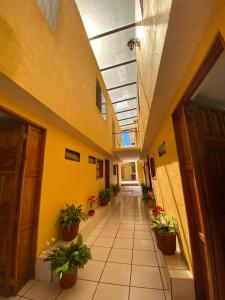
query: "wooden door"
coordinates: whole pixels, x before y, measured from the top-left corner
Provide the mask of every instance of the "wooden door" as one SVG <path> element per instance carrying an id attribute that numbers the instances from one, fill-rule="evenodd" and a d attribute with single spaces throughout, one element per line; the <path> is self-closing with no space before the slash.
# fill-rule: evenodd
<path id="1" fill-rule="evenodd" d="M 25 141 L 24 137 L 25 131 L 25 125 L 18 125 L 0 129 L 0 295 L 4 295 L 7 296 L 11 294 L 12 279 L 13 255 L 16 230 L 17 214 L 17 206 L 19 195 L 19 189 L 21 181 L 21 169 L 23 162 L 23 154 Z"/>
<path id="2" fill-rule="evenodd" d="M 150 159 L 148 155 L 147 156 L 147 174 L 148 178 L 149 186 L 152 190 L 152 183 L 150 169 Z"/>
<path id="3" fill-rule="evenodd" d="M 22 185 L 19 204 L 18 223 L 17 232 L 16 237 L 17 235 L 16 245 L 14 253 L 14 266 L 13 273 L 15 281 L 15 284 L 13 288 L 13 292 L 16 293 L 29 279 L 34 277 L 35 262 L 36 258 L 37 236 L 39 212 L 39 206 L 41 179 L 42 175 L 43 159 L 44 133 L 42 129 L 29 125 L 27 131 L 27 138 L 24 167 L 22 177 Z"/>
<path id="4" fill-rule="evenodd" d="M 192 248 L 193 264 L 196 288 L 196 295 L 197 299 L 212 300 L 225 299 L 225 291 L 224 287 L 225 277 L 225 176 L 225 112 L 220 110 L 191 103 L 188 103 L 178 108 L 174 115 L 174 124 L 182 178 L 189 225 Z"/>
<path id="5" fill-rule="evenodd" d="M 118 186 L 120 184 L 119 177 L 119 167 L 117 163 L 116 168 L 117 182 Z"/>
<path id="6" fill-rule="evenodd" d="M 105 160 L 105 186 L 106 188 L 110 188 L 110 162 L 109 160 Z"/>

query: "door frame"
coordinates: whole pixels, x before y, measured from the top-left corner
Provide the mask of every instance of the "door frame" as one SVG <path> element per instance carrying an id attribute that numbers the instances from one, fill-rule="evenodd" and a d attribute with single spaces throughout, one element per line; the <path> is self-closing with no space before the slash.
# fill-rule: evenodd
<path id="1" fill-rule="evenodd" d="M 40 160 L 41 162 L 40 171 L 40 175 L 38 181 L 38 190 L 36 196 L 36 208 L 34 217 L 35 223 L 34 237 L 32 241 L 31 250 L 31 255 L 32 259 L 31 264 L 31 278 L 35 276 L 35 270 L 36 256 L 38 237 L 39 220 L 40 204 L 41 190 L 43 174 L 45 148 L 46 140 L 47 129 L 44 127 L 20 115 L 15 112 L 8 109 L 1 105 L 0 106 L 0 112 L 4 113 L 18 120 L 22 121 L 27 128 L 29 125 L 38 128 L 42 133 L 42 140 Z M 21 287 L 17 287 L 17 283 L 15 281 L 17 259 L 16 254 L 15 247 L 14 245 L 12 260 L 11 276 L 10 289 L 10 294 L 16 294 Z M 24 170 L 26 157 L 25 156 L 25 151 L 23 151 L 23 154 L 20 173 L 23 174 Z M 20 179 L 18 195 L 18 201 L 21 201 L 20 197 L 22 188 L 23 180 L 21 175 Z M 14 241 L 15 243 L 17 238 L 18 232 L 18 228 L 19 224 L 16 222 L 13 229 L 15 236 Z M 21 203 L 16 202 L 17 208 L 18 210 Z"/>
<path id="2" fill-rule="evenodd" d="M 225 50 L 225 42 L 222 34 L 218 32 L 211 45 L 203 60 L 183 95 L 174 110 L 172 114 L 174 130 L 175 134 L 176 145 L 178 156 L 179 164 L 181 167 L 182 161 L 182 155 L 179 142 L 179 134 L 177 129 L 177 125 L 176 121 L 181 111 L 184 110 L 185 105 L 189 102 L 191 97 L 205 78 L 216 62 L 217 60 Z M 202 205 L 202 213 L 204 217 L 204 228 L 207 241 L 208 239 L 209 247 L 207 253 L 210 263 L 212 267 L 211 274 L 212 287 L 213 299 L 219 299 L 217 294 L 218 292 L 217 287 L 214 254 L 211 241 L 212 241 L 213 237 L 212 233 L 210 229 L 210 215 L 207 209 L 203 208 L 205 206 L 200 196 L 199 200 Z M 191 244 L 194 274 L 198 274 L 198 261 L 195 261 L 195 255 L 193 255 L 194 251 L 196 251 L 197 239 L 192 226 L 196 223 L 195 216 L 192 211 L 192 207 L 188 204 L 190 196 L 183 183 L 183 189 L 186 209 L 188 220 L 188 224 Z M 193 149 L 191 147 L 190 153 L 193 158 L 193 167 L 197 181 L 201 184 L 202 180 L 202 175 L 200 174 L 198 165 L 195 159 L 196 155 Z M 201 286 L 201 282 L 196 284 L 195 281 L 196 292 Z M 184 180 L 184 175 L 180 166 L 180 173 L 183 182 Z M 198 278 L 201 276 L 197 276 Z"/>

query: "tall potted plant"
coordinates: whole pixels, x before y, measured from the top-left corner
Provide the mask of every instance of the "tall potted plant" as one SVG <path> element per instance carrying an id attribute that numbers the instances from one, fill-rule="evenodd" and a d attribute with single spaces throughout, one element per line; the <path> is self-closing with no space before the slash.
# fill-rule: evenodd
<path id="1" fill-rule="evenodd" d="M 178 225 L 176 219 L 172 216 L 165 214 L 161 214 L 152 220 L 152 222 L 151 227 L 155 233 L 158 247 L 164 254 L 173 254 L 176 250 L 176 237 L 178 230 Z"/>
<path id="2" fill-rule="evenodd" d="M 50 262 L 51 271 L 52 273 L 52 277 L 59 277 L 60 280 L 60 284 L 62 288 L 66 289 L 70 288 L 76 284 L 77 278 L 78 269 L 83 268 L 87 262 L 91 259 L 91 255 L 90 248 L 87 247 L 87 245 L 83 244 L 81 235 L 78 235 L 75 243 L 73 242 L 67 247 L 60 245 L 55 247 L 54 249 L 47 253 L 47 257 L 43 260 L 49 262 Z"/>
<path id="3" fill-rule="evenodd" d="M 81 205 L 77 207 L 76 208 L 74 204 L 70 205 L 66 204 L 66 208 L 61 209 L 59 218 L 59 222 L 62 227 L 62 237 L 64 241 L 70 241 L 74 239 L 77 235 L 79 230 L 79 225 L 81 220 L 87 220 L 87 217 L 83 210 Z"/>
<path id="4" fill-rule="evenodd" d="M 121 190 L 120 185 L 116 184 L 112 184 L 111 187 L 111 191 L 112 189 L 113 196 L 117 196 L 117 195 L 120 191 Z"/>
<path id="5" fill-rule="evenodd" d="M 112 194 L 110 189 L 103 189 L 103 190 L 99 192 L 99 196 L 100 206 L 107 206 L 107 205 L 110 200 L 110 198 Z"/>

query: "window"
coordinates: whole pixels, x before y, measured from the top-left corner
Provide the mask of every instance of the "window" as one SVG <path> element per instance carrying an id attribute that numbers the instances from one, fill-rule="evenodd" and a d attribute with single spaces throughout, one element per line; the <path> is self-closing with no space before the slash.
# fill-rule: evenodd
<path id="1" fill-rule="evenodd" d="M 96 163 L 96 177 L 98 178 L 102 178 L 103 176 L 103 161 L 98 159 Z"/>
<path id="2" fill-rule="evenodd" d="M 45 16 L 48 22 L 52 29 L 55 29 L 57 24 L 57 19 L 59 3 L 59 0 L 36 0 L 37 2 L 37 3 Z"/>
<path id="3" fill-rule="evenodd" d="M 96 158 L 92 156 L 89 156 L 88 159 L 88 163 L 92 164 L 96 164 Z"/>
<path id="4" fill-rule="evenodd" d="M 74 151 L 69 149 L 65 149 L 65 159 L 75 161 L 80 162 L 80 153 Z"/>
<path id="5" fill-rule="evenodd" d="M 104 119 L 106 119 L 106 100 L 99 84 L 98 79 L 96 82 L 96 105 L 98 108 Z"/>
<path id="6" fill-rule="evenodd" d="M 153 178 L 157 177 L 156 176 L 156 172 L 155 165 L 154 156 L 150 156 L 149 161 L 150 159 L 150 165 L 152 179 Z"/>

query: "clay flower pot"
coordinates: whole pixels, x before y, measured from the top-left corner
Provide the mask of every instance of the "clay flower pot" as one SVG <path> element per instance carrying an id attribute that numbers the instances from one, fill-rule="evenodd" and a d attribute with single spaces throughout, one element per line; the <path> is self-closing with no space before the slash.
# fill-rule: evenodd
<path id="1" fill-rule="evenodd" d="M 95 212 L 95 210 L 89 210 L 88 213 L 89 216 L 94 216 Z"/>
<path id="2" fill-rule="evenodd" d="M 156 202 L 155 204 L 155 200 L 151 200 L 151 199 L 147 201 L 147 206 L 150 208 L 155 208 Z"/>
<path id="3" fill-rule="evenodd" d="M 118 192 L 117 191 L 113 191 L 113 195 L 114 197 L 117 196 Z"/>
<path id="4" fill-rule="evenodd" d="M 158 248 L 165 254 L 171 255 L 175 253 L 176 249 L 176 235 L 175 233 L 171 234 L 160 234 L 156 232 L 155 232 L 157 243 Z"/>
<path id="5" fill-rule="evenodd" d="M 107 198 L 100 198 L 100 206 L 107 206 L 107 205 L 109 201 L 109 199 Z"/>
<path id="6" fill-rule="evenodd" d="M 74 271 L 75 272 L 68 272 L 62 273 L 62 276 L 60 280 L 60 284 L 63 289 L 67 289 L 71 288 L 76 284 L 77 280 L 78 267 L 76 267 Z"/>
<path id="7" fill-rule="evenodd" d="M 67 226 L 63 227 L 62 233 L 62 237 L 64 241 L 70 241 L 72 240 L 78 235 L 79 227 L 80 222 L 78 222 L 73 224 L 68 228 Z"/>

